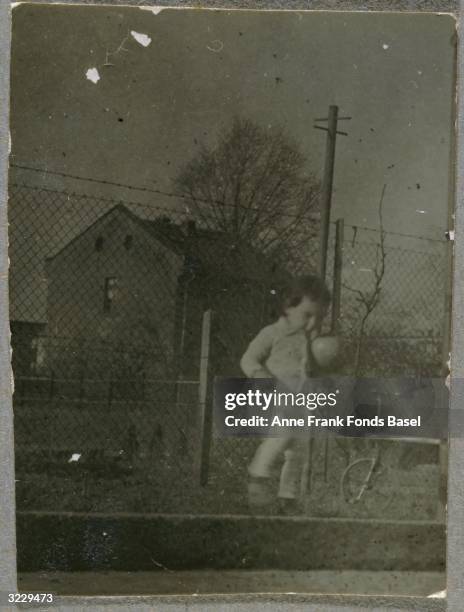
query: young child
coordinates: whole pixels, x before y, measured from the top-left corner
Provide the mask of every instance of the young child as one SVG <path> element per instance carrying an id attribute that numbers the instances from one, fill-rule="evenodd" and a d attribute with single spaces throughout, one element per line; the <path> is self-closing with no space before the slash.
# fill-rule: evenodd
<path id="1" fill-rule="evenodd" d="M 312 358 L 311 344 L 318 335 L 321 322 L 327 312 L 330 302 L 330 293 L 323 281 L 317 277 L 308 275 L 296 279 L 283 295 L 281 315 L 276 322 L 262 329 L 250 344 L 242 358 L 240 365 L 247 378 L 273 378 L 294 393 L 300 392 L 311 372 Z M 284 462 L 281 473 L 278 496 L 282 512 L 290 513 L 296 509 L 301 471 L 301 455 L 298 451 L 296 440 L 290 435 L 265 439 L 259 446 L 249 467 L 250 480 L 248 487 L 249 505 L 256 510 L 268 507 L 273 501 L 270 479 L 274 464 L 284 453 Z"/>

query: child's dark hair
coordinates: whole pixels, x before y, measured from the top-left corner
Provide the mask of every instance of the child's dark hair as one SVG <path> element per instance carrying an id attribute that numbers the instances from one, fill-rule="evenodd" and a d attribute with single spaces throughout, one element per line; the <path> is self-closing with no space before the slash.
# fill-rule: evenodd
<path id="1" fill-rule="evenodd" d="M 327 309 L 330 304 L 331 298 L 331 294 L 324 281 L 316 275 L 305 275 L 296 278 L 283 288 L 280 301 L 281 313 L 284 313 L 287 308 L 296 306 L 301 302 L 304 297 L 307 297 L 320 305 L 321 309 Z"/>

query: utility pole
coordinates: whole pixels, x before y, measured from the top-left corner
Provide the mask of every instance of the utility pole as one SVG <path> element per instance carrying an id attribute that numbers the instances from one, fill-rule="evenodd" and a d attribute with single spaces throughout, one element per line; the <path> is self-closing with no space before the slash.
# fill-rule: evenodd
<path id="1" fill-rule="evenodd" d="M 325 161 L 321 195 L 321 214 L 320 245 L 319 266 L 321 279 L 325 280 L 326 276 L 327 254 L 328 242 L 330 225 L 331 203 L 332 198 L 336 141 L 337 134 L 346 136 L 347 132 L 337 131 L 338 121 L 351 119 L 351 117 L 338 117 L 338 106 L 331 105 L 329 108 L 328 118 L 323 118 L 315 119 L 315 122 L 328 122 L 326 127 L 315 125 L 313 127 L 327 132 Z"/>
<path id="2" fill-rule="evenodd" d="M 338 328 L 341 309 L 341 292 L 342 280 L 343 258 L 344 228 L 344 218 L 336 220 L 335 245 L 334 251 L 333 274 L 332 305 L 331 320 L 331 332 L 335 334 Z"/>
<path id="3" fill-rule="evenodd" d="M 328 117 L 315 119 L 315 123 L 320 122 L 327 122 L 327 128 L 320 125 L 314 125 L 313 127 L 327 132 L 325 161 L 321 195 L 321 217 L 320 238 L 319 269 L 320 277 L 324 282 L 326 278 L 327 256 L 329 232 L 330 228 L 330 219 L 333 184 L 336 142 L 336 134 L 348 136 L 347 132 L 337 131 L 338 121 L 343 120 L 350 120 L 352 117 L 338 117 L 338 106 L 332 105 L 329 108 Z M 304 466 L 301 482 L 300 493 L 303 499 L 307 493 L 311 491 L 312 485 L 312 469 L 314 446 L 313 436 L 309 435 L 307 457 Z M 324 477 L 326 481 L 327 473 L 328 438 L 326 438 L 324 452 Z M 342 224 L 337 227 L 339 232 L 342 231 Z M 312 375 L 317 377 L 318 373 L 313 371 Z"/>

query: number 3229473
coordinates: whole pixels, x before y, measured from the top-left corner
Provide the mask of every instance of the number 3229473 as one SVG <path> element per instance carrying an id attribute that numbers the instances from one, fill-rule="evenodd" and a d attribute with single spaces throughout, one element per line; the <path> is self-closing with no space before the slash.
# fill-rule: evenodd
<path id="1" fill-rule="evenodd" d="M 43 602 L 52 603 L 53 601 L 53 594 L 45 593 L 21 593 L 8 593 L 8 603 L 30 603 L 34 602 L 45 603 Z"/>

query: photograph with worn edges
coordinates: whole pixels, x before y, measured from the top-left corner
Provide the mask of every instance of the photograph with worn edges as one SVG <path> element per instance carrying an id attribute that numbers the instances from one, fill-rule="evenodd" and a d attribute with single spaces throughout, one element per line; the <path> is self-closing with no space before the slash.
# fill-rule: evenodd
<path id="1" fill-rule="evenodd" d="M 445 597 L 446 499 L 452 255 L 456 22 L 447 14 L 232 10 L 32 4 L 17 4 L 12 13 L 10 152 L 8 193 L 9 301 L 12 351 L 18 580 L 18 592 L 63 595 L 155 595 L 299 593 Z M 277 390 L 305 398 L 294 414 L 310 427 L 299 434 L 277 409 Z M 316 436 L 311 430 L 335 415 L 350 428 L 322 427 Z M 266 397 L 267 407 L 252 406 L 251 399 Z"/>

